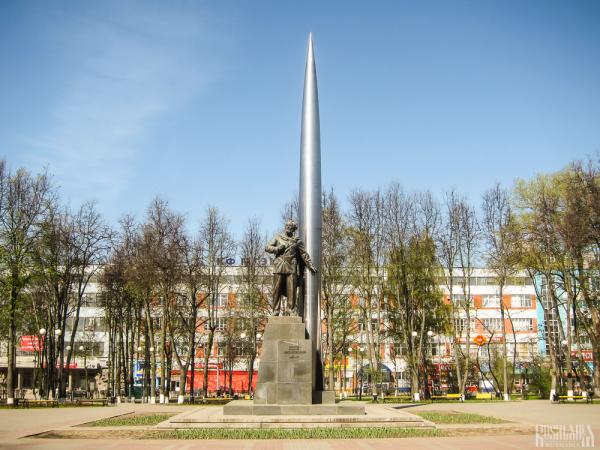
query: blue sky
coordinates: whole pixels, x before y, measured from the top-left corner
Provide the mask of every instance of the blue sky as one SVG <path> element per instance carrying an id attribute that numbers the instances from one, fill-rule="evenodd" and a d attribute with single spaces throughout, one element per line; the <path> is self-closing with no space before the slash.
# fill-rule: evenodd
<path id="1" fill-rule="evenodd" d="M 48 166 L 65 200 L 75 207 L 91 197 L 112 224 L 125 212 L 141 217 L 153 196 L 159 194 L 189 217 L 191 229 L 196 227 L 207 206 L 216 205 L 229 217 L 233 231 L 239 236 L 248 218 L 257 217 L 269 233 L 279 227 L 281 206 L 297 192 L 301 103 L 307 34 L 314 33 L 321 113 L 323 185 L 333 186 L 342 200 L 356 187 L 371 189 L 397 180 L 408 190 L 430 190 L 439 198 L 453 186 L 479 204 L 480 194 L 498 180 L 509 186 L 515 178 L 561 169 L 568 161 L 600 151 L 600 1 L 524 1 L 322 2 L 242 1 L 186 2 L 0 1 L 0 152 L 13 168 L 23 166 L 35 171 Z"/>

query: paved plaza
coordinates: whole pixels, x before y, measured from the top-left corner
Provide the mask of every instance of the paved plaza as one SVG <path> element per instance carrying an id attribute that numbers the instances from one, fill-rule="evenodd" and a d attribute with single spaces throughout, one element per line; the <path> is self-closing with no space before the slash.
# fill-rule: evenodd
<path id="1" fill-rule="evenodd" d="M 384 439 L 279 440 L 145 440 L 117 439 L 115 428 L 109 429 L 96 428 L 96 432 L 106 436 L 100 439 L 42 439 L 28 436 L 51 430 L 68 430 L 72 427 L 96 420 L 131 413 L 180 413 L 197 410 L 198 406 L 156 405 L 139 405 L 123 404 L 112 407 L 91 407 L 48 409 L 0 409 L 0 449 L 24 449 L 28 448 L 51 449 L 112 449 L 125 448 L 129 450 L 138 449 L 180 449 L 195 448 L 224 449 L 345 449 L 394 449 L 403 448 L 470 449 L 495 448 L 512 449 L 535 448 L 534 428 L 536 424 L 590 424 L 596 438 L 600 437 L 600 405 L 575 404 L 553 405 L 546 401 L 527 401 L 504 403 L 440 403 L 415 406 L 402 405 L 405 412 L 428 411 L 458 411 L 492 416 L 511 421 L 505 426 L 515 430 L 514 434 L 498 433 L 498 425 L 437 425 L 441 429 L 469 428 L 467 435 L 452 437 Z"/>

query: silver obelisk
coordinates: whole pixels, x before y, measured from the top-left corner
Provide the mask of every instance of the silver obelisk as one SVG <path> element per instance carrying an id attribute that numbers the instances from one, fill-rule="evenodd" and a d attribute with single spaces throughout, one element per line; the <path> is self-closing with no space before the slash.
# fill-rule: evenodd
<path id="1" fill-rule="evenodd" d="M 315 274 L 305 269 L 304 308 L 304 320 L 308 336 L 312 341 L 315 372 L 313 374 L 313 390 L 319 391 L 323 389 L 323 376 L 320 339 L 321 334 L 320 325 L 321 248 L 322 234 L 321 173 L 320 132 L 317 81 L 312 34 L 309 34 L 308 49 L 305 74 L 301 134 L 300 180 L 299 199 L 299 231 L 308 252 L 317 270 Z"/>

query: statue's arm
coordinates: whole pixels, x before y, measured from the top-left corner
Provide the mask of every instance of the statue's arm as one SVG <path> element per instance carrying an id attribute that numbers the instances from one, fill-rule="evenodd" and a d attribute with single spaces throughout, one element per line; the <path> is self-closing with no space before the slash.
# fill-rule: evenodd
<path id="1" fill-rule="evenodd" d="M 306 250 L 304 243 L 300 240 L 298 243 L 298 251 L 304 263 L 309 270 L 314 274 L 317 270 L 314 266 L 310 257 L 310 256 Z"/>
<path id="2" fill-rule="evenodd" d="M 265 249 L 266 252 L 269 253 L 276 254 L 280 252 L 280 245 L 278 245 L 278 241 L 276 236 L 268 243 Z"/>

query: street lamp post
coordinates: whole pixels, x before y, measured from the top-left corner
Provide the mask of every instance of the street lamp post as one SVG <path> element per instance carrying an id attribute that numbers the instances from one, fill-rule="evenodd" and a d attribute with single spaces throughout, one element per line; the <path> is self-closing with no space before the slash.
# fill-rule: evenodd
<path id="1" fill-rule="evenodd" d="M 414 361 L 415 363 L 415 339 L 418 335 L 417 331 L 411 331 L 411 358 L 413 362 L 413 367 L 415 366 Z M 413 401 L 420 402 L 419 381 L 419 366 L 418 361 L 416 361 L 417 379 L 417 383 L 416 390 L 413 394 Z M 412 379 L 411 381 L 411 386 L 413 386 Z M 414 378 L 414 375 L 411 376 Z"/>
<path id="2" fill-rule="evenodd" d="M 360 347 L 360 357 L 361 355 L 360 362 L 360 371 L 361 369 L 360 376 L 359 399 L 360 400 L 362 400 L 363 387 L 364 373 L 363 363 L 364 351 L 364 347 Z"/>
<path id="3" fill-rule="evenodd" d="M 43 358 L 45 346 L 45 341 L 46 329 L 42 327 L 39 331 L 40 338 L 38 339 L 39 349 L 39 362 L 40 384 L 39 392 L 41 399 L 43 391 L 47 390 L 43 389 L 44 381 L 47 378 L 44 376 L 43 363 Z"/>
<path id="4" fill-rule="evenodd" d="M 155 392 L 156 387 L 156 383 L 155 368 L 156 370 L 155 361 L 155 357 L 154 353 L 155 349 L 153 345 L 149 348 L 150 354 L 150 370 L 151 374 L 150 378 L 150 403 L 155 405 L 156 401 Z"/>
<path id="5" fill-rule="evenodd" d="M 437 340 L 438 366 L 437 370 L 438 378 L 438 388 L 441 394 L 442 386 L 442 377 L 441 379 L 442 371 L 442 357 L 441 344 L 440 333 L 438 332 L 437 336 Z"/>
<path id="6" fill-rule="evenodd" d="M 87 359 L 87 355 L 86 348 L 82 345 L 79 346 L 79 352 L 83 354 L 84 362 L 84 366 L 85 386 L 86 398 L 89 398 L 89 389 L 88 378 Z"/>
<path id="7" fill-rule="evenodd" d="M 136 367 L 136 371 L 139 371 L 140 367 L 140 354 L 143 348 L 140 346 L 137 347 Z M 141 391 L 142 402 L 144 402 L 145 386 L 145 370 L 142 370 L 142 393 Z M 132 396 L 132 401 L 135 401 L 135 391 Z M 135 371 L 134 373 L 134 385 L 135 383 Z"/>
<path id="8" fill-rule="evenodd" d="M 62 329 L 55 329 L 54 331 L 55 341 L 54 345 L 55 353 L 55 357 L 53 363 L 53 372 L 56 368 L 56 364 L 58 361 L 58 386 L 54 386 L 54 399 L 60 398 L 62 394 L 63 380 L 62 348 L 62 339 L 61 341 Z"/>
<path id="9" fill-rule="evenodd" d="M 353 394 L 355 394 L 356 376 L 356 357 L 355 355 L 354 361 L 355 371 L 355 375 L 353 380 L 352 389 Z M 348 349 L 348 354 L 351 356 L 354 348 L 350 347 Z M 344 374 L 344 379 L 346 375 L 347 374 Z"/>
<path id="10" fill-rule="evenodd" d="M 68 370 L 68 391 L 71 402 L 73 399 L 73 394 L 72 377 L 72 373 L 69 367 Z M 72 349 L 71 345 L 67 345 L 66 350 L 69 355 Z"/>
<path id="11" fill-rule="evenodd" d="M 431 360 L 433 366 L 432 342 L 432 338 L 434 334 L 433 330 L 429 330 L 427 331 L 428 343 L 429 357 Z M 426 387 L 428 392 L 431 397 L 432 393 L 432 392 L 429 392 L 428 381 L 430 377 L 429 378 L 429 373 L 427 364 L 427 360 L 426 358 L 425 365 L 425 369 L 427 386 Z M 433 392 L 434 385 L 434 379 L 435 378 L 431 377 L 431 382 L 432 390 Z"/>

